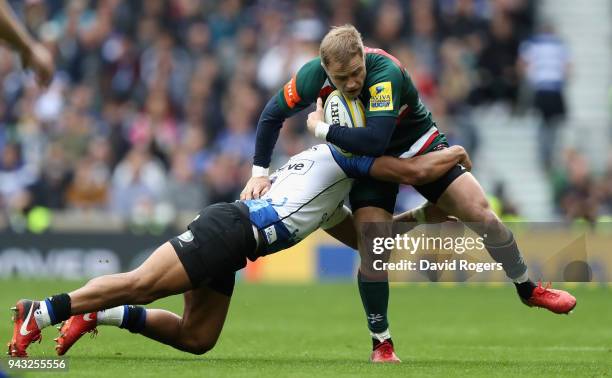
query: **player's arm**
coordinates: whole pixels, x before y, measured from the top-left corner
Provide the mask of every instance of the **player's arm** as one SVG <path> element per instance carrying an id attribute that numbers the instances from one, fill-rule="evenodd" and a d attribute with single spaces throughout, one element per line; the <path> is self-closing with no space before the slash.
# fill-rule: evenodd
<path id="1" fill-rule="evenodd" d="M 282 87 L 267 103 L 258 121 L 256 135 L 255 153 L 253 161 L 252 176 L 241 193 L 240 199 L 249 199 L 258 198 L 266 193 L 271 185 L 269 178 L 269 166 L 271 162 L 272 153 L 284 121 L 288 118 L 306 108 L 316 100 L 319 90 L 325 79 L 324 73 L 320 65 L 320 60 L 317 58 L 305 64 L 291 80 Z"/>
<path id="2" fill-rule="evenodd" d="M 35 43 L 33 39 L 25 29 L 19 22 L 16 15 L 8 4 L 6 0 L 0 0 L 0 38 L 9 43 L 12 47 L 20 52 L 28 50 L 30 46 Z"/>
<path id="3" fill-rule="evenodd" d="M 387 116 L 371 117 L 366 120 L 366 127 L 360 128 L 350 128 L 337 125 L 330 125 L 324 122 L 324 118 L 322 101 L 319 97 L 315 111 L 309 114 L 307 122 L 308 129 L 317 137 L 332 143 L 345 150 L 358 155 L 377 157 L 382 155 L 388 146 L 394 130 L 397 117 L 391 116 Z"/>
<path id="4" fill-rule="evenodd" d="M 47 85 L 50 81 L 53 75 L 54 69 L 53 61 L 51 55 L 47 49 L 33 39 L 23 26 L 19 22 L 16 16 L 8 4 L 5 0 L 0 0 L 0 38 L 8 43 L 20 53 L 25 67 L 31 67 L 35 72 L 38 80 L 41 85 Z"/>
<path id="5" fill-rule="evenodd" d="M 277 102 L 277 97 L 275 94 L 268 102 L 261 114 L 257 124 L 255 152 L 253 162 L 254 167 L 260 167 L 266 170 L 270 165 L 272 153 L 280 132 L 283 123 L 288 116 L 281 109 Z"/>
<path id="6" fill-rule="evenodd" d="M 455 165 L 460 164 L 465 168 L 471 170 L 471 162 L 467 153 L 463 147 L 459 146 L 452 146 L 445 149 L 410 158 L 398 158 L 387 156 L 383 156 L 375 159 L 369 171 L 369 175 L 380 180 L 398 183 L 405 185 L 422 185 L 434 181 L 450 170 Z"/>

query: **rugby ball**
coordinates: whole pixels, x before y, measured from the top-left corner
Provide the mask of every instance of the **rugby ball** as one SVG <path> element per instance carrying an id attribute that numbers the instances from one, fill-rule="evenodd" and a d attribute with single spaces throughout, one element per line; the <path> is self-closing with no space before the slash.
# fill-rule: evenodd
<path id="1" fill-rule="evenodd" d="M 338 90 L 334 90 L 327 98 L 324 105 L 324 121 L 331 125 L 338 125 L 346 127 L 365 127 L 366 123 L 365 114 L 365 110 L 362 102 L 358 98 L 354 99 L 350 99 L 344 95 Z M 350 152 L 343 150 L 339 147 L 335 146 L 344 156 L 353 156 Z"/>

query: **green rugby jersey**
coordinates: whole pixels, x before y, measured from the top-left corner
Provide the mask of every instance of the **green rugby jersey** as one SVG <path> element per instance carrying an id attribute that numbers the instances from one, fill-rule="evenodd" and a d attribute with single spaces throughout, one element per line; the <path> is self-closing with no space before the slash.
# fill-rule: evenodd
<path id="1" fill-rule="evenodd" d="M 424 152 L 431 143 L 442 136 L 431 130 L 435 125 L 431 113 L 420 100 L 418 92 L 409 75 L 397 59 L 383 50 L 365 47 L 366 78 L 363 89 L 359 97 L 365 106 L 366 126 L 367 118 L 379 116 L 391 116 L 397 119 L 395 129 L 385 154 L 397 156 L 410 150 L 414 150 L 411 155 Z M 277 103 L 287 117 L 297 113 L 316 101 L 317 97 L 326 98 L 335 88 L 321 65 L 320 56 L 305 64 L 278 93 Z"/>

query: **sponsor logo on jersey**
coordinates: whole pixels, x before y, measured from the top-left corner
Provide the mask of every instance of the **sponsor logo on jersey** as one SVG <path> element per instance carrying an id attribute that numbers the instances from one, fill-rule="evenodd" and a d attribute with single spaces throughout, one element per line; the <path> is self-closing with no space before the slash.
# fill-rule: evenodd
<path id="1" fill-rule="evenodd" d="M 194 237 L 193 233 L 189 230 L 178 236 L 178 239 L 186 243 L 193 241 Z"/>
<path id="2" fill-rule="evenodd" d="M 264 229 L 264 234 L 266 238 L 268 244 L 270 244 L 274 243 L 277 239 L 278 238 L 277 235 L 276 230 L 274 226 L 270 226 Z"/>
<path id="3" fill-rule="evenodd" d="M 369 107 L 369 111 L 388 111 L 393 110 L 393 98 L 391 82 L 387 81 L 388 82 L 383 82 L 372 85 L 369 89 L 370 94 Z"/>
<path id="4" fill-rule="evenodd" d="M 300 102 L 301 99 L 297 91 L 296 76 L 294 75 L 289 82 L 284 85 L 283 90 L 284 99 L 289 108 L 294 108 L 296 104 Z"/>
<path id="5" fill-rule="evenodd" d="M 338 104 L 337 102 L 333 102 L 329 105 L 331 106 L 331 124 L 336 125 L 340 124 L 339 111 Z"/>
<path id="6" fill-rule="evenodd" d="M 314 161 L 305 159 L 291 159 L 288 163 L 283 166 L 274 173 L 277 174 L 284 172 L 288 174 L 296 174 L 303 175 L 308 172 L 313 165 L 314 165 Z"/>

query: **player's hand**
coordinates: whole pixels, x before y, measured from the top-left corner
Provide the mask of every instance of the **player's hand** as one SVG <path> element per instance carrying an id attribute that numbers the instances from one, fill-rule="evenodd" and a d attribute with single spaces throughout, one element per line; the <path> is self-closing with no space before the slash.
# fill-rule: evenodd
<path id="1" fill-rule="evenodd" d="M 316 107 L 315 111 L 309 113 L 307 121 L 307 127 L 309 131 L 312 135 L 315 135 L 315 130 L 319 122 L 324 122 L 324 117 L 322 99 L 317 97 Z"/>
<path id="2" fill-rule="evenodd" d="M 462 152 L 460 156 L 459 164 L 462 166 L 469 172 L 472 170 L 472 164 L 471 160 L 467 152 L 462 146 Z"/>
<path id="3" fill-rule="evenodd" d="M 466 151 L 462 146 L 457 145 L 453 145 L 448 148 L 453 154 L 457 159 L 457 164 L 461 165 L 463 167 L 468 171 L 471 171 L 472 167 L 472 163 L 467 152 Z"/>
<path id="4" fill-rule="evenodd" d="M 47 87 L 51 81 L 53 77 L 55 69 L 52 56 L 48 49 L 39 43 L 35 43 L 30 46 L 30 48 L 23 51 L 21 55 L 24 67 L 32 69 L 35 73 L 38 84 L 44 87 Z"/>
<path id="5" fill-rule="evenodd" d="M 243 190 L 240 195 L 240 200 L 245 200 L 258 199 L 262 196 L 266 194 L 269 190 L 271 186 L 271 182 L 268 176 L 261 176 L 259 177 L 251 177 Z"/>

